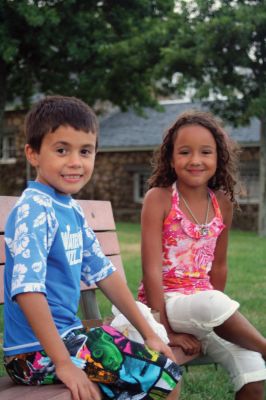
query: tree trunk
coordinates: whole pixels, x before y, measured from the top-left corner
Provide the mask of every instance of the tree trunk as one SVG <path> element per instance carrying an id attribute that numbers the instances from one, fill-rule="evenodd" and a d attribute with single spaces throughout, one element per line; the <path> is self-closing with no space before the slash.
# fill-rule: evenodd
<path id="1" fill-rule="evenodd" d="M 260 144 L 260 186 L 259 184 L 260 190 L 259 213 L 258 228 L 259 237 L 260 236 L 266 237 L 266 117 L 262 117 L 260 123 L 261 121 Z"/>

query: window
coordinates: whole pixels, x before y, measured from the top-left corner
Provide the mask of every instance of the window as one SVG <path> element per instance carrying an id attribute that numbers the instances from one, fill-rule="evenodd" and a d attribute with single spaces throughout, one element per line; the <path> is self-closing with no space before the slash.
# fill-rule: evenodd
<path id="1" fill-rule="evenodd" d="M 147 190 L 147 181 L 150 176 L 150 172 L 136 172 L 134 175 L 134 201 L 140 203 L 142 202 L 145 194 Z"/>
<path id="2" fill-rule="evenodd" d="M 3 163 L 12 163 L 16 161 L 16 136 L 12 134 L 8 134 L 10 135 L 5 135 L 1 137 L 0 148 L 0 162 Z"/>

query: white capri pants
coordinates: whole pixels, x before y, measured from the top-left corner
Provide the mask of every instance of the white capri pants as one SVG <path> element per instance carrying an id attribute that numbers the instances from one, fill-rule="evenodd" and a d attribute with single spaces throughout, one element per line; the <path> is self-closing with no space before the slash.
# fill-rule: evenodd
<path id="1" fill-rule="evenodd" d="M 214 362 L 221 364 L 228 372 L 232 380 L 236 393 L 246 384 L 253 382 L 261 381 L 266 379 L 266 372 L 265 363 L 260 353 L 248 350 L 223 339 L 214 333 L 213 328 L 220 325 L 230 317 L 239 307 L 239 303 L 231 299 L 222 292 L 215 290 L 208 290 L 189 295 L 177 293 L 165 293 L 166 310 L 169 323 L 172 329 L 176 332 L 192 334 L 201 341 L 203 353 L 211 356 Z"/>

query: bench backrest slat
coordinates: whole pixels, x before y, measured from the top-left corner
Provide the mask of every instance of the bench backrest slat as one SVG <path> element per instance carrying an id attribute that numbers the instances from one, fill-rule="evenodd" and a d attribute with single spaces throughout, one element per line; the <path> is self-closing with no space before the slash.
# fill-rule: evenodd
<path id="1" fill-rule="evenodd" d="M 4 281 L 3 283 L 4 278 L 3 273 L 4 273 L 4 269 L 2 265 L 0 267 L 0 304 L 3 304 L 4 302 Z"/>
<path id="2" fill-rule="evenodd" d="M 78 200 L 78 202 L 81 206 L 83 210 L 89 224 L 93 230 L 97 231 L 116 230 L 112 209 L 110 201 L 84 200 Z M 19 197 L 11 196 L 0 196 L 0 232 L 4 232 L 7 217 L 17 201 Z"/>
<path id="3" fill-rule="evenodd" d="M 82 208 L 89 225 L 90 225 L 95 232 L 100 231 L 115 230 L 116 228 L 112 210 L 111 202 L 107 201 L 87 200 L 78 200 L 78 202 Z"/>

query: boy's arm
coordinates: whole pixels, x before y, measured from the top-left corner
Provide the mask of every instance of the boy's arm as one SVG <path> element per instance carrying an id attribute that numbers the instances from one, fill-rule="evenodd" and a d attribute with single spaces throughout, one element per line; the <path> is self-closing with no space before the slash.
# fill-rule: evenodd
<path id="1" fill-rule="evenodd" d="M 24 293 L 16 295 L 16 300 L 26 317 L 41 345 L 54 364 L 56 369 L 56 375 L 71 391 L 73 400 L 84 400 L 90 397 L 99 400 L 101 397 L 98 387 L 90 381 L 84 372 L 73 364 L 70 358 L 70 356 L 56 328 L 45 296 L 41 293 Z"/>
<path id="2" fill-rule="evenodd" d="M 156 334 L 150 326 L 145 319 L 137 306 L 132 294 L 118 271 L 116 271 L 101 281 L 97 282 L 97 284 L 107 297 L 110 300 L 141 334 L 145 342 L 148 346 L 154 350 L 161 352 L 166 356 L 174 360 L 174 356 L 171 350 Z"/>

